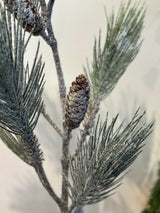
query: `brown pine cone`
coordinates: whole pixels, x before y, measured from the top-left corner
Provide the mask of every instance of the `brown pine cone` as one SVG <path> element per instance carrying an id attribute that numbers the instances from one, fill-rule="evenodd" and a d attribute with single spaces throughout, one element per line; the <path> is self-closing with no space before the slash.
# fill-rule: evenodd
<path id="1" fill-rule="evenodd" d="M 75 129 L 75 128 L 79 127 L 79 126 L 81 122 L 84 118 L 85 114 L 86 113 L 89 101 L 89 95 L 90 89 L 87 80 L 83 74 L 82 74 L 78 76 L 74 82 L 72 82 L 72 87 L 71 85 L 70 90 L 67 96 L 67 99 L 65 109 L 66 110 L 65 117 L 65 124 L 68 126 L 69 130 Z"/>
<path id="2" fill-rule="evenodd" d="M 27 32 L 31 32 L 33 29 L 33 35 L 39 35 L 40 33 L 44 28 L 44 24 L 43 20 L 38 12 L 36 7 L 31 1 L 27 0 L 4 0 L 4 2 L 7 7 L 9 11 L 15 15 L 15 19 L 16 17 L 17 19 L 18 11 L 21 4 L 22 10 L 22 21 L 23 26 Z"/>

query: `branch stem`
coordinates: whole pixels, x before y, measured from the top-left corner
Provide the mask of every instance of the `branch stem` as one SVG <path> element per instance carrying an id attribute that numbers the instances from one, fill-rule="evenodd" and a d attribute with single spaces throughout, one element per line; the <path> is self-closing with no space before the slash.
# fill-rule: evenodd
<path id="1" fill-rule="evenodd" d="M 53 6 L 55 1 L 54 0 L 50 0 L 47 7 L 46 18 L 47 16 L 47 29 L 49 40 L 50 46 L 52 50 L 53 56 L 55 63 L 57 73 L 59 88 L 61 103 L 61 105 L 63 113 L 63 118 L 64 116 L 64 107 L 66 100 L 66 90 L 65 83 L 63 75 L 62 66 L 61 68 L 61 63 L 59 55 L 57 40 L 56 40 L 52 26 L 51 19 L 52 12 Z"/>
<path id="2" fill-rule="evenodd" d="M 42 184 L 47 191 L 50 195 L 55 201 L 58 205 L 61 209 L 63 205 L 61 200 L 55 193 L 50 185 L 45 173 L 44 169 L 43 168 L 42 164 L 38 164 L 38 162 L 34 167 L 37 174 Z"/>
<path id="3" fill-rule="evenodd" d="M 55 1 L 56 0 L 49 0 L 47 7 L 47 12 L 48 10 L 47 14 L 48 13 L 47 15 L 48 21 L 51 21 L 51 17 L 53 8 Z"/>
<path id="4" fill-rule="evenodd" d="M 62 175 L 63 173 L 62 180 L 62 196 L 61 194 L 62 201 L 64 205 L 64 209 L 67 213 L 68 209 L 68 189 L 66 180 L 67 180 L 69 172 L 69 164 L 68 160 L 69 148 L 69 143 L 71 136 L 71 135 L 67 128 L 64 128 L 66 132 L 64 132 L 63 142 L 62 153 L 61 163 L 62 167 Z"/>
<path id="5" fill-rule="evenodd" d="M 64 108 L 66 100 L 66 90 L 63 74 L 61 67 L 59 55 L 57 46 L 57 42 L 55 38 L 52 41 L 51 46 L 55 62 L 56 66 L 57 73 L 59 85 L 59 90 L 60 94 L 61 104 L 63 115 L 63 119 L 64 117 L 64 112 L 65 112 Z"/>
<path id="6" fill-rule="evenodd" d="M 42 111 L 41 111 L 44 117 L 49 123 L 56 131 L 63 139 L 63 135 L 62 131 L 57 125 L 51 118 L 47 112 L 46 111 L 45 106 L 43 106 Z"/>
<path id="7" fill-rule="evenodd" d="M 60 60 L 58 48 L 57 41 L 54 35 L 54 34 L 51 22 L 51 17 L 52 9 L 54 2 L 53 0 L 48 3 L 48 10 L 46 12 L 46 20 L 48 36 L 45 31 L 43 31 L 41 32 L 41 36 L 46 42 L 50 47 L 52 51 L 55 64 L 56 68 L 57 75 L 59 88 L 60 97 L 62 110 L 63 114 L 63 119 L 64 117 L 64 111 L 65 113 L 64 107 L 66 100 L 66 88 L 63 73 Z"/>
<path id="8" fill-rule="evenodd" d="M 63 73 L 61 66 L 57 42 L 54 34 L 51 22 L 51 18 L 53 6 L 54 4 L 54 0 L 50 0 L 47 6 L 46 15 L 46 23 L 48 36 L 44 30 L 41 34 L 42 37 L 47 43 L 51 48 L 53 55 L 53 56 L 55 63 L 58 80 L 59 89 L 61 104 L 63 116 L 63 136 L 62 155 L 61 161 L 62 169 L 62 175 L 63 173 L 62 182 L 62 190 L 61 201 L 63 205 L 62 209 L 61 207 L 61 212 L 66 213 L 68 213 L 69 212 L 68 207 L 68 190 L 67 183 L 66 179 L 68 178 L 69 168 L 68 158 L 69 150 L 70 132 L 64 122 L 65 118 L 65 112 L 66 94 L 66 89 L 64 80 Z"/>

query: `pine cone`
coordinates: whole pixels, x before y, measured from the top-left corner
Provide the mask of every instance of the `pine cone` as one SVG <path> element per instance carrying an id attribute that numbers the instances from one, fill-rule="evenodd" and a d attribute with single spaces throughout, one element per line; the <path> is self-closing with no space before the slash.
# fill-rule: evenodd
<path id="1" fill-rule="evenodd" d="M 87 80 L 83 74 L 82 74 L 77 77 L 76 76 L 76 81 L 72 82 L 72 86 L 70 88 L 69 94 L 67 95 L 67 99 L 65 109 L 66 110 L 65 117 L 65 122 L 69 129 L 70 130 L 77 128 L 80 124 L 83 119 L 84 119 L 85 113 L 86 113 L 89 101 L 89 93 L 90 89 Z"/>
<path id="2" fill-rule="evenodd" d="M 18 12 L 20 6 L 21 4 L 22 10 L 22 22 L 23 26 L 27 32 L 31 32 L 33 29 L 33 35 L 39 35 L 40 33 L 44 28 L 44 24 L 43 20 L 38 12 L 36 7 L 31 1 L 25 0 L 4 0 L 4 2 L 10 12 L 14 14 L 15 18 L 17 18 Z"/>

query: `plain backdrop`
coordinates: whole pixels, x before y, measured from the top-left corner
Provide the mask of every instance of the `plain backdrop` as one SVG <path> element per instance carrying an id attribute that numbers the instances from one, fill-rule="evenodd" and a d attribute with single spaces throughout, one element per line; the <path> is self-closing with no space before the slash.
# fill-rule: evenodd
<path id="1" fill-rule="evenodd" d="M 88 206 L 84 208 L 85 213 L 140 213 L 146 202 L 151 188 L 156 178 L 157 166 L 160 159 L 160 85 L 160 0 L 146 0 L 147 10 L 144 28 L 142 36 L 144 39 L 143 45 L 137 57 L 128 68 L 109 97 L 101 104 L 101 114 L 109 113 L 112 118 L 116 113 L 120 113 L 120 120 L 132 118 L 131 117 L 139 105 L 147 110 L 146 121 L 156 120 L 154 133 L 149 137 L 142 153 L 131 167 L 130 173 L 124 178 L 123 183 L 116 191 L 115 195 L 93 206 Z M 111 12 L 113 5 L 116 11 L 121 1 L 119 0 L 56 0 L 52 16 L 53 26 L 58 43 L 59 51 L 67 89 L 76 76 L 83 73 L 83 65 L 86 65 L 86 57 L 91 63 L 94 38 L 98 33 L 101 28 L 103 40 L 106 32 L 106 23 L 104 9 Z M 0 145 L 0 213 L 59 213 L 58 208 L 41 185 L 33 169 L 19 159 L 1 142 Z M 44 166 L 50 180 L 56 192 L 60 195 L 61 185 L 61 168 L 60 164 L 61 150 L 61 142 L 60 138 L 44 119 L 41 115 L 38 124 L 35 130 L 44 153 L 45 159 Z M 48 112 L 58 125 L 61 125 L 61 111 L 58 90 L 57 80 L 55 68 L 50 49 L 38 36 L 31 39 L 28 49 L 26 51 L 26 60 L 29 60 L 31 65 L 34 56 L 38 40 L 41 40 L 41 52 L 46 65 L 44 70 L 46 83 L 43 96 L 47 107 Z M 75 148 L 77 129 L 73 134 L 73 138 L 71 142 L 71 150 Z"/>

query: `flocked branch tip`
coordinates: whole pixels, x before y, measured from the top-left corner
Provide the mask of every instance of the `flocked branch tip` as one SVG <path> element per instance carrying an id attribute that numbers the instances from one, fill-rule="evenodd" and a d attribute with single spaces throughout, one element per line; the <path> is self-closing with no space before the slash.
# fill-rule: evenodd
<path id="1" fill-rule="evenodd" d="M 37 51 L 35 55 L 33 66 L 30 70 L 28 63 L 25 68 L 24 61 L 24 56 L 26 48 L 28 41 L 25 37 L 25 33 L 22 28 L 19 22 L 14 21 L 13 24 L 9 13 L 6 13 L 1 7 L 0 21 L 1 25 L 0 32 L 0 43 L 2 48 L 0 50 L 0 58 L 2 59 L 0 65 L 0 123 L 7 127 L 11 131 L 16 134 L 27 134 L 32 132 L 35 127 L 39 117 L 42 107 L 43 102 L 42 99 L 42 95 L 44 83 L 44 76 L 43 71 L 44 65 L 42 62 L 42 58 L 38 56 L 39 48 L 40 44 L 38 44 Z"/>
<path id="2" fill-rule="evenodd" d="M 67 182 L 70 190 L 70 195 L 72 202 L 72 207 L 80 207 L 89 204 L 93 204 L 98 202 L 104 199 L 110 195 L 114 188 L 116 188 L 120 183 L 121 179 L 122 178 L 118 176 L 127 169 L 137 157 L 141 150 L 144 141 L 152 131 L 153 123 L 149 124 L 141 123 L 145 113 L 139 116 L 137 111 L 128 125 L 124 129 L 122 123 L 116 130 L 115 127 L 118 116 L 116 116 L 109 124 L 108 117 L 107 117 L 103 124 L 98 119 L 96 124 L 92 130 L 92 134 L 89 136 L 88 140 L 80 137 L 78 143 L 77 150 L 77 154 L 74 159 L 71 156 L 70 163 L 70 171 L 72 179 L 72 183 Z"/>
<path id="3" fill-rule="evenodd" d="M 107 17 L 106 30 L 107 30 L 103 47 L 102 48 L 101 41 L 101 33 L 99 34 L 99 38 L 95 40 L 93 52 L 93 62 L 91 68 L 88 64 L 88 68 L 84 68 L 89 80 L 91 89 L 91 95 L 96 99 L 102 100 L 109 95 L 114 88 L 120 78 L 126 70 L 128 66 L 133 60 L 136 56 L 141 46 L 142 41 L 140 37 L 143 26 L 145 11 L 144 5 L 140 6 L 138 3 L 133 5 L 131 0 L 126 3 L 122 2 L 116 17 L 114 11 L 110 16 L 106 15 Z"/>
<path id="4" fill-rule="evenodd" d="M 0 9 L 0 46 L 1 44 L 0 53 L 1 62 L 0 65 L 0 126 L 10 132 L 16 135 L 21 135 L 21 139 L 19 139 L 15 146 L 10 146 L 10 140 L 7 144 L 15 154 L 19 155 L 19 142 L 20 140 L 25 153 L 26 153 L 31 164 L 38 162 L 41 163 L 43 159 L 41 151 L 37 140 L 33 133 L 33 131 L 36 125 L 43 105 L 42 96 L 44 81 L 44 76 L 43 71 L 44 65 L 42 62 L 42 58 L 38 56 L 39 48 L 40 44 L 39 43 L 37 49 L 31 70 L 29 68 L 29 63 L 25 68 L 24 61 L 24 56 L 27 45 L 30 38 L 26 39 L 24 30 L 22 29 L 22 25 L 14 19 L 12 23 L 12 21 L 10 12 L 6 12 L 1 6 Z M 4 142 L 6 143 L 7 138 L 11 137 L 3 132 L 3 136 L 5 134 Z M 17 150 L 15 153 L 15 148 L 17 145 Z"/>

